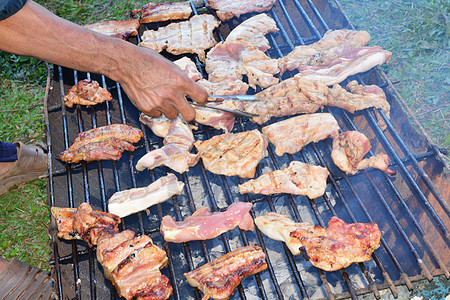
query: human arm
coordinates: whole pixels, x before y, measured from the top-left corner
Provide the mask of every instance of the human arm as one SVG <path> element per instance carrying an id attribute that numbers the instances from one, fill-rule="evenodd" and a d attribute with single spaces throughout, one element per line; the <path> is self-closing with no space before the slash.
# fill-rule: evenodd
<path id="1" fill-rule="evenodd" d="M 180 68 L 152 50 L 134 45 L 120 39 L 108 37 L 92 31 L 63 19 L 55 15 L 32 0 L 28 0 L 24 7 L 15 14 L 4 20 L 0 21 L 0 50 L 22 55 L 35 57 L 45 61 L 81 71 L 103 74 L 120 83 L 124 91 L 140 111 L 150 116 L 157 117 L 162 113 L 173 119 L 179 112 L 188 122 L 194 118 L 195 112 L 185 99 L 186 94 L 199 103 L 204 103 L 207 98 L 206 90 L 188 78 Z"/>

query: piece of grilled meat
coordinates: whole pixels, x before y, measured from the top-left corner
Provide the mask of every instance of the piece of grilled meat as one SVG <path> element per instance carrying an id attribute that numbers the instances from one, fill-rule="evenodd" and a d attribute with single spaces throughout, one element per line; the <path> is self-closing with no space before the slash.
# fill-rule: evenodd
<path id="1" fill-rule="evenodd" d="M 216 10 L 216 14 L 222 21 L 226 21 L 234 17 L 238 18 L 243 14 L 254 12 L 262 12 L 270 10 L 276 1 L 274 0 L 243 0 L 239 1 L 229 0 L 207 0 L 207 7 Z"/>
<path id="2" fill-rule="evenodd" d="M 103 102 L 112 100 L 112 96 L 108 90 L 100 86 L 98 82 L 94 80 L 84 79 L 86 80 L 81 80 L 69 90 L 68 94 L 64 98 L 64 103 L 66 107 L 72 108 L 76 104 L 84 105 L 89 106 L 98 104 Z"/>
<path id="3" fill-rule="evenodd" d="M 134 10 L 130 14 L 133 18 L 136 14 L 141 13 L 140 23 L 144 23 L 161 22 L 165 21 L 172 20 L 188 19 L 192 12 L 191 7 L 189 3 L 169 3 L 171 4 L 163 3 L 154 3 L 150 2 L 142 6 L 142 8 Z"/>

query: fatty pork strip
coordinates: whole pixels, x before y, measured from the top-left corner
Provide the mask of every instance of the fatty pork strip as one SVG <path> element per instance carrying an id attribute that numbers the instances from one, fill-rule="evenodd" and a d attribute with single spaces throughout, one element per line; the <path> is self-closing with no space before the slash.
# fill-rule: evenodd
<path id="1" fill-rule="evenodd" d="M 387 154 L 383 153 L 378 154 L 369 158 L 363 159 L 366 154 L 368 153 L 371 148 L 370 141 L 363 133 L 356 131 L 348 131 L 340 134 L 339 137 L 335 138 L 333 142 L 333 149 L 331 155 L 334 163 L 344 172 L 354 175 L 360 170 L 370 167 L 379 169 L 391 175 L 395 175 L 397 173 L 389 169 L 389 157 Z"/>
<path id="2" fill-rule="evenodd" d="M 215 136 L 208 140 L 202 141 L 195 141 L 195 145 L 206 169 L 213 173 L 230 176 L 238 176 L 242 178 L 254 178 L 256 167 L 261 160 L 268 155 L 267 149 L 268 143 L 267 138 L 256 129 L 255 130 L 237 133 L 227 133 Z"/>
<path id="3" fill-rule="evenodd" d="M 228 253 L 196 269 L 184 274 L 191 286 L 200 289 L 204 294 L 202 300 L 206 300 L 210 298 L 221 300 L 227 299 L 233 294 L 235 289 L 244 277 L 256 274 L 267 269 L 266 256 L 260 246 L 250 246 L 242 247 Z"/>
<path id="4" fill-rule="evenodd" d="M 377 46 L 371 47 L 361 47 L 352 49 L 344 52 L 332 61 L 328 63 L 317 66 L 311 66 L 303 65 L 298 67 L 299 73 L 294 76 L 303 78 L 307 80 L 314 80 L 330 86 L 342 82 L 348 77 L 355 74 L 365 72 L 376 66 L 389 63 L 392 53 Z"/>
<path id="5" fill-rule="evenodd" d="M 299 255 L 302 251 L 300 250 L 303 246 L 299 239 L 290 235 L 290 233 L 300 228 L 307 230 L 313 229 L 311 228 L 315 227 L 308 222 L 296 223 L 292 220 L 286 216 L 273 212 L 269 212 L 262 216 L 256 217 L 254 221 L 259 230 L 271 239 L 284 242 L 289 249 L 293 255 Z"/>
<path id="6" fill-rule="evenodd" d="M 294 154 L 301 150 L 303 147 L 312 142 L 317 142 L 330 137 L 334 138 L 339 135 L 339 126 L 335 118 L 330 113 L 317 113 L 313 114 L 307 114 L 294 117 L 263 127 L 262 131 L 263 133 L 275 147 L 275 152 L 278 156 L 282 156 L 285 153 Z"/>
<path id="7" fill-rule="evenodd" d="M 206 7 L 216 10 L 217 15 L 222 21 L 226 21 L 234 17 L 238 18 L 243 14 L 254 12 L 262 12 L 270 10 L 273 6 L 277 0 L 243 0 L 239 1 L 227 0 L 207 0 Z"/>
<path id="8" fill-rule="evenodd" d="M 306 229 L 300 228 L 291 233 L 290 236 L 299 239 L 303 246 L 301 250 L 306 252 L 309 261 L 315 266 L 326 271 L 335 271 L 347 267 L 353 263 L 358 263 L 371 260 L 371 256 L 374 251 L 379 248 L 380 244 L 381 233 L 376 223 L 354 223 L 348 224 L 336 217 L 329 218 L 328 229 L 315 225 L 313 228 Z"/>
<path id="9" fill-rule="evenodd" d="M 250 120 L 258 124 L 263 124 L 275 116 L 288 116 L 303 113 L 314 113 L 323 106 L 333 106 L 341 108 L 353 113 L 356 111 L 372 107 L 381 108 L 389 117 L 390 106 L 382 89 L 375 85 L 365 86 L 360 85 L 355 81 L 351 81 L 347 86 L 348 91 L 337 84 L 330 89 L 327 85 L 319 82 L 306 80 L 298 77 L 292 77 L 262 91 L 256 94 L 262 101 L 247 101 L 225 100 L 219 106 L 230 109 L 238 109 L 247 112 L 260 114 Z"/>
<path id="10" fill-rule="evenodd" d="M 129 20 L 117 21 L 109 21 L 91 24 L 84 25 L 84 27 L 96 32 L 109 36 L 123 39 L 125 40 L 132 36 L 136 36 L 138 33 L 138 29 L 140 25 L 139 21 L 134 19 Z"/>
<path id="11" fill-rule="evenodd" d="M 101 87 L 97 81 L 93 80 L 84 79 L 79 81 L 78 84 L 71 87 L 67 94 L 63 99 L 66 107 L 71 108 L 76 104 L 84 105 L 89 106 L 98 104 L 107 101 L 111 101 L 112 97 L 110 93 L 107 89 Z"/>
<path id="12" fill-rule="evenodd" d="M 80 133 L 69 148 L 57 156 L 61 160 L 68 163 L 77 163 L 83 160 L 85 161 L 106 160 L 119 160 L 125 150 L 130 151 L 134 151 L 135 147 L 131 144 L 137 142 L 142 138 L 143 134 L 141 130 L 127 125 L 119 124 L 112 124 L 105 126 L 96 128 Z"/>
<path id="13" fill-rule="evenodd" d="M 217 110 L 206 107 L 195 106 L 194 109 L 196 114 L 195 117 L 195 123 L 206 125 L 214 128 L 218 130 L 222 130 L 226 133 L 231 132 L 234 125 L 235 120 L 235 116 L 231 113 L 226 112 L 222 112 Z"/>
<path id="14" fill-rule="evenodd" d="M 160 228 L 161 233 L 163 236 L 165 241 L 170 242 L 178 243 L 190 241 L 212 239 L 238 226 L 243 230 L 254 230 L 253 220 L 249 212 L 252 208 L 252 204 L 244 202 L 235 202 L 228 207 L 226 211 L 222 212 L 216 212 L 212 213 L 209 211 L 209 207 L 203 207 L 194 212 L 192 215 L 179 222 L 174 221 L 172 217 L 168 215 L 163 217 Z"/>
<path id="15" fill-rule="evenodd" d="M 278 193 L 285 193 L 297 195 L 306 195 L 309 199 L 314 199 L 323 195 L 327 186 L 326 181 L 329 174 L 327 169 L 320 166 L 311 165 L 297 161 L 292 161 L 287 168 L 281 170 L 277 170 L 262 175 L 256 179 L 252 179 L 238 186 L 240 194 L 248 193 L 270 195 Z"/>
<path id="16" fill-rule="evenodd" d="M 126 230 L 119 233 L 118 228 L 121 219 L 116 215 L 99 211 L 94 211 L 88 203 L 83 203 L 76 209 L 72 209 L 53 207 L 51 209 L 52 214 L 55 218 L 58 229 L 58 237 L 65 239 L 72 239 L 75 235 L 87 242 L 90 247 L 97 245 L 97 259 L 103 268 L 105 277 L 110 280 L 116 288 L 119 296 L 128 300 L 133 299 L 168 299 L 172 291 L 168 278 L 161 274 L 160 269 L 166 265 L 168 260 L 165 252 L 155 245 L 147 235 L 136 236 L 134 231 Z"/>
<path id="17" fill-rule="evenodd" d="M 194 166 L 198 161 L 198 156 L 194 154 L 190 153 L 194 143 L 194 137 L 191 128 L 180 114 L 175 119 L 170 120 L 163 116 L 156 118 L 151 118 L 141 113 L 140 121 L 150 127 L 155 134 L 162 133 L 161 137 L 164 137 L 163 147 L 151 151 L 146 154 L 137 162 L 136 167 L 137 171 L 142 171 L 146 169 L 152 169 L 161 166 L 166 166 L 179 173 L 183 173 L 189 170 L 189 166 Z M 164 131 L 159 127 L 163 126 Z"/>
<path id="18" fill-rule="evenodd" d="M 294 50 L 285 56 L 279 59 L 280 73 L 282 74 L 287 70 L 292 71 L 303 65 L 310 66 L 319 66 L 323 64 L 328 64 L 344 52 L 351 49 L 365 46 L 370 40 L 370 34 L 366 31 L 356 31 L 343 29 L 341 30 L 331 30 L 325 33 L 323 37 L 318 41 L 309 45 L 303 45 L 295 47 Z"/>
<path id="19" fill-rule="evenodd" d="M 150 48 L 158 52 L 160 52 L 165 49 L 166 51 L 175 55 L 186 53 L 196 53 L 201 61 L 205 61 L 205 50 L 214 46 L 218 42 L 214 39 L 213 30 L 218 27 L 220 22 L 211 15 L 195 15 L 190 20 L 178 23 L 173 23 L 164 27 L 160 27 L 157 31 L 152 30 L 148 30 L 143 33 L 142 42 L 138 45 Z"/>
<path id="20" fill-rule="evenodd" d="M 171 20 L 175 20 L 188 19 L 192 12 L 191 7 L 189 3 L 173 3 L 169 4 L 165 3 L 154 3 L 150 2 L 142 6 L 142 8 L 131 11 L 131 17 L 134 17 L 136 14 L 141 13 L 140 23 L 144 23 L 161 22 Z"/>
<path id="21" fill-rule="evenodd" d="M 195 63 L 189 58 L 185 56 L 177 60 L 173 61 L 173 63 L 180 67 L 188 76 L 191 79 L 196 82 L 202 79 L 202 75 L 198 70 Z"/>
<path id="22" fill-rule="evenodd" d="M 139 188 L 135 188 L 114 193 L 108 201 L 108 211 L 119 216 L 121 218 L 143 210 L 155 205 L 166 201 L 175 195 L 179 195 L 183 192 L 184 184 L 183 182 L 177 180 L 177 177 L 173 174 L 169 174 L 166 176 L 162 177 L 148 185 L 147 187 Z"/>

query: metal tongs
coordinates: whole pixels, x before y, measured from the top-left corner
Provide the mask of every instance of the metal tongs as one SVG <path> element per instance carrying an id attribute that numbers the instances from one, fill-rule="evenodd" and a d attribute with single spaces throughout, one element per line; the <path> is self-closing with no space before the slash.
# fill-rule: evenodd
<path id="1" fill-rule="evenodd" d="M 203 105 L 198 104 L 193 102 L 188 102 L 192 105 L 198 107 L 205 107 L 207 108 L 225 112 L 231 113 L 237 116 L 251 118 L 255 117 L 259 117 L 259 114 L 251 113 L 239 110 L 230 109 L 226 108 L 218 107 L 211 105 L 207 103 Z"/>
<path id="2" fill-rule="evenodd" d="M 261 101 L 262 99 L 254 95 L 208 95 L 209 98 L 219 98 L 235 100 L 244 101 Z"/>

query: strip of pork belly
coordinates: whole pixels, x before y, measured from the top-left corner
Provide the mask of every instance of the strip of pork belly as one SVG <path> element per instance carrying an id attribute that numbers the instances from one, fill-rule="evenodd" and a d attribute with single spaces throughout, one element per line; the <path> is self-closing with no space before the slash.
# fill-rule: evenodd
<path id="1" fill-rule="evenodd" d="M 266 214 L 255 218 L 255 223 L 259 230 L 271 239 L 284 242 L 289 249 L 293 255 L 299 255 L 302 251 L 300 250 L 303 245 L 298 238 L 290 236 L 290 233 L 300 228 L 307 230 L 312 229 L 314 226 L 309 223 L 309 222 L 297 223 L 292 220 L 286 216 L 274 212 L 270 212 Z"/>
<path id="2" fill-rule="evenodd" d="M 308 198 L 313 199 L 323 195 L 327 186 L 326 181 L 329 174 L 327 169 L 320 166 L 311 165 L 297 161 L 292 161 L 287 168 L 281 170 L 277 170 L 262 175 L 256 179 L 252 179 L 238 186 L 240 194 L 248 193 L 270 195 L 278 193 L 285 193 L 297 195 L 306 195 Z"/>
<path id="3" fill-rule="evenodd" d="M 233 294 L 235 289 L 244 277 L 253 275 L 267 269 L 266 256 L 260 246 L 250 246 L 242 247 L 228 253 L 200 267 L 184 274 L 191 286 L 199 289 L 204 293 L 203 300 L 211 298 L 216 299 L 227 299 Z"/>
<path id="4" fill-rule="evenodd" d="M 267 138 L 256 129 L 255 130 L 237 133 L 227 133 L 215 136 L 208 140 L 204 141 L 196 141 L 195 145 L 206 169 L 213 173 L 230 176 L 238 176 L 242 178 L 254 178 L 256 167 L 261 160 L 268 155 L 267 149 L 268 143 Z"/>
<path id="5" fill-rule="evenodd" d="M 113 124 L 105 126 L 99 127 L 83 132 L 79 133 L 73 143 L 85 142 L 85 143 L 101 141 L 114 137 L 118 139 L 126 141 L 130 143 L 135 143 L 139 141 L 143 137 L 143 133 L 140 129 L 130 126 L 122 124 Z"/>
<path id="6" fill-rule="evenodd" d="M 188 76 L 188 77 L 194 81 L 198 81 L 202 79 L 202 75 L 198 70 L 196 64 L 189 58 L 185 56 L 180 59 L 173 61 L 173 63 L 180 67 Z"/>
<path id="7" fill-rule="evenodd" d="M 395 175 L 397 173 L 389 169 L 390 160 L 387 154 L 383 153 L 378 154 L 369 158 L 363 159 L 366 154 L 368 153 L 371 148 L 370 141 L 363 133 L 356 131 L 348 131 L 340 134 L 339 137 L 335 138 L 333 142 L 333 149 L 331 155 L 334 163 L 344 172 L 354 175 L 360 170 L 370 167 L 379 169 L 391 175 Z"/>
<path id="8" fill-rule="evenodd" d="M 94 80 L 84 79 L 86 80 L 80 80 L 77 85 L 72 86 L 63 99 L 66 107 L 71 108 L 76 104 L 84 105 L 88 106 L 94 105 L 108 101 L 112 101 L 112 96 L 108 90 L 100 86 L 98 82 Z"/>
<path id="9" fill-rule="evenodd" d="M 206 107 L 201 107 L 197 106 L 194 107 L 196 115 L 195 116 L 195 122 L 201 124 L 209 126 L 214 128 L 218 130 L 224 130 L 225 134 L 231 131 L 234 125 L 235 120 L 235 116 L 231 113 L 226 112 L 222 112 L 217 110 Z"/>
<path id="10" fill-rule="evenodd" d="M 333 85 L 342 82 L 348 77 L 355 74 L 367 71 L 378 65 L 388 63 L 392 55 L 392 53 L 377 46 L 371 47 L 361 47 L 352 49 L 344 52 L 335 59 L 327 64 L 323 64 L 319 66 L 309 66 L 303 65 L 298 68 L 299 72 L 296 76 L 309 80 L 319 81 L 327 85 Z"/>
<path id="11" fill-rule="evenodd" d="M 248 82 L 249 86 L 255 88 L 257 85 L 266 88 L 279 82 L 279 79 L 272 75 L 279 73 L 278 62 L 276 59 L 270 59 L 265 53 L 249 43 L 242 41 L 232 41 L 218 44 L 208 52 L 207 58 L 205 64 L 205 68 L 208 74 L 208 81 L 215 83 L 232 82 L 238 80 L 242 80 L 245 74 L 248 78 Z"/>
<path id="12" fill-rule="evenodd" d="M 98 240 L 98 244 L 97 245 L 96 250 L 97 260 L 101 265 L 104 259 L 104 255 L 111 252 L 112 250 L 121 244 L 126 241 L 134 238 L 135 236 L 135 232 L 131 230 L 124 230 L 124 231 L 111 235 L 103 237 L 102 238 Z"/>
<path id="13" fill-rule="evenodd" d="M 262 130 L 263 134 L 267 136 L 270 142 L 276 147 L 275 151 L 278 156 L 281 156 L 285 153 L 293 154 L 298 152 L 306 145 L 312 142 L 317 142 L 330 137 L 334 138 L 339 135 L 339 126 L 335 118 L 330 113 L 316 113 L 297 116 L 265 126 Z"/>
<path id="14" fill-rule="evenodd" d="M 234 17 L 238 18 L 243 14 L 254 12 L 262 12 L 270 10 L 273 6 L 277 0 L 243 0 L 239 1 L 227 0 L 207 0 L 207 7 L 216 10 L 216 14 L 222 21 L 226 21 Z"/>
<path id="15" fill-rule="evenodd" d="M 83 26 L 93 31 L 109 36 L 123 39 L 125 40 L 132 36 L 136 36 L 138 33 L 138 29 L 140 25 L 139 21 L 134 19 L 129 20 L 117 21 L 109 21 L 91 24 L 85 25 Z"/>
<path id="16" fill-rule="evenodd" d="M 354 223 L 348 224 L 336 217 L 333 217 L 329 220 L 327 229 L 316 225 L 311 229 L 306 229 L 300 228 L 292 232 L 291 236 L 299 239 L 303 246 L 301 251 L 305 251 L 310 262 L 315 266 L 326 271 L 333 271 L 347 267 L 353 263 L 365 262 L 371 260 L 371 256 L 374 251 L 379 248 L 380 244 L 381 233 L 376 223 Z"/>
<path id="17" fill-rule="evenodd" d="M 264 52 L 270 49 L 270 44 L 265 35 L 271 32 L 273 33 L 279 31 L 274 20 L 268 16 L 264 13 L 253 16 L 240 24 L 230 32 L 226 39 L 226 42 L 238 41 L 240 40 L 245 41 L 256 47 L 260 50 Z"/>
<path id="18" fill-rule="evenodd" d="M 214 39 L 213 30 L 218 27 L 220 22 L 211 15 L 203 14 L 205 15 L 195 15 L 190 20 L 178 23 L 173 23 L 164 27 L 160 27 L 157 31 L 151 30 L 145 31 L 142 36 L 142 42 L 138 45 L 150 48 L 158 52 L 164 50 L 175 55 L 186 53 L 193 53 L 198 55 L 201 61 L 205 61 L 205 50 L 214 46 L 218 42 Z"/>
<path id="19" fill-rule="evenodd" d="M 226 211 L 222 212 L 216 212 L 212 213 L 209 211 L 209 207 L 203 207 L 194 212 L 192 215 L 179 222 L 175 221 L 172 217 L 168 215 L 163 217 L 160 228 L 161 233 L 163 236 L 165 241 L 178 243 L 196 240 L 202 240 L 211 239 L 238 226 L 243 230 L 254 230 L 253 220 L 249 212 L 252 208 L 252 204 L 244 202 L 235 202 L 228 207 Z"/>
<path id="20" fill-rule="evenodd" d="M 347 50 L 365 46 L 370 40 L 370 34 L 366 31 L 355 31 L 343 29 L 344 30 L 335 30 L 326 32 L 324 36 L 318 41 L 309 45 L 303 45 L 295 47 L 294 50 L 284 57 L 279 59 L 280 70 L 281 74 L 286 70 L 292 71 L 303 65 L 310 66 L 316 66 L 329 63 Z"/>
<path id="21" fill-rule="evenodd" d="M 191 7 L 189 3 L 173 3 L 169 4 L 165 3 L 153 3 L 149 2 L 141 7 L 143 8 L 134 10 L 130 13 L 133 18 L 136 14 L 141 13 L 140 23 L 144 23 L 161 22 L 171 20 L 177 20 L 188 19 L 192 12 Z"/>

